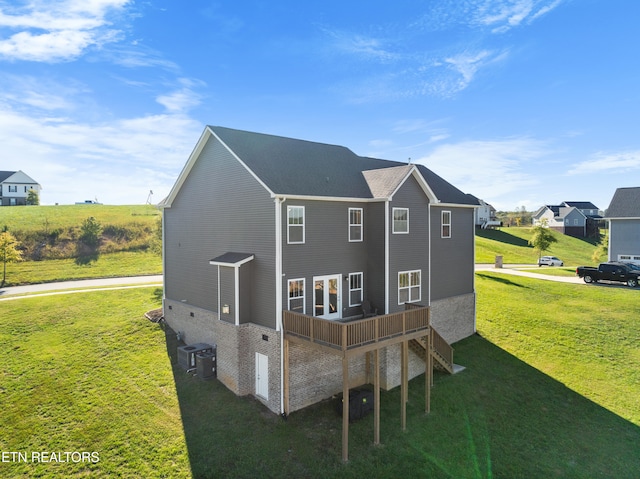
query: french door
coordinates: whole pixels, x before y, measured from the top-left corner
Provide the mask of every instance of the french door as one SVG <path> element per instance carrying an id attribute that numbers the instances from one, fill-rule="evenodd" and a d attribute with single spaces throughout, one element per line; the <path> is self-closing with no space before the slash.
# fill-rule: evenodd
<path id="1" fill-rule="evenodd" d="M 326 319 L 337 319 L 341 318 L 341 275 L 329 275 L 314 277 L 314 316 L 320 317 Z"/>

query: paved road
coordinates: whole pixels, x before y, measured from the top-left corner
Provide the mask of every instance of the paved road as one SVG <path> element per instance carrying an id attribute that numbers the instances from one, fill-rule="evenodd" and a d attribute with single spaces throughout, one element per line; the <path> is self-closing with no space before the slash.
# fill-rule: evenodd
<path id="1" fill-rule="evenodd" d="M 137 287 L 158 286 L 162 286 L 162 275 L 150 275 L 146 276 L 110 278 L 68 281 L 28 285 L 3 288 L 0 289 L 0 300 L 5 299 L 15 299 L 15 295 L 28 294 L 46 295 L 85 291 L 88 288 L 95 290 L 115 289 Z"/>
<path id="2" fill-rule="evenodd" d="M 79 280 L 0 288 L 0 301 L 4 299 L 15 299 L 24 294 L 39 295 L 65 294 L 84 291 L 88 288 L 92 290 L 98 290 L 156 286 L 162 286 L 162 274 L 145 276 Z M 519 268 L 535 268 L 537 265 L 513 264 L 505 265 L 501 268 L 495 268 L 495 264 L 475 264 L 475 271 L 490 271 L 498 273 L 529 277 L 542 280 L 570 283 L 584 284 L 581 278 L 573 277 L 554 276 L 519 270 Z"/>

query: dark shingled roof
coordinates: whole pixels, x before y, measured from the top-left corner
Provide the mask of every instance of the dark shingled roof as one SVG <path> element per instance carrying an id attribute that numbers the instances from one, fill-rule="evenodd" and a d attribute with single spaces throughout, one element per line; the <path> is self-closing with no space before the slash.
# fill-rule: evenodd
<path id="1" fill-rule="evenodd" d="M 232 266 L 241 263 L 245 262 L 252 259 L 254 255 L 251 253 L 228 252 L 209 261 L 211 262 L 209 263 L 226 265 Z"/>
<path id="2" fill-rule="evenodd" d="M 358 156 L 349 149 L 345 147 L 245 131 L 216 126 L 208 126 L 274 194 L 354 198 L 374 198 L 363 172 L 370 170 L 406 166 L 406 163 Z M 415 165 L 440 202 L 476 206 L 477 202 L 422 165 Z"/>
<path id="3" fill-rule="evenodd" d="M 598 211 L 598 208 L 591 202 L 569 201 L 565 201 L 564 204 L 570 207 L 575 207 L 582 210 L 587 210 L 585 209 L 594 210 Z"/>
<path id="4" fill-rule="evenodd" d="M 612 199 L 608 209 L 605 215 L 606 218 L 640 218 L 640 187 L 631 187 L 629 188 L 618 188 L 615 193 Z"/>
<path id="5" fill-rule="evenodd" d="M 0 182 L 2 182 L 4 181 L 11 176 L 17 172 L 14 171 L 0 171 Z"/>

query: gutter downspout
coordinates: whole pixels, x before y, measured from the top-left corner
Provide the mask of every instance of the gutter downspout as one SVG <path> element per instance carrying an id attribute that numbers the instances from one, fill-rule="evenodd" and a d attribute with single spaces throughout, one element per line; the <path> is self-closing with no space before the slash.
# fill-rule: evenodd
<path id="1" fill-rule="evenodd" d="M 385 282 L 384 286 L 385 290 L 385 304 L 384 308 L 385 314 L 389 314 L 389 281 L 390 283 L 389 274 L 390 267 L 389 264 L 390 259 L 389 256 L 389 226 L 390 222 L 389 215 L 390 207 L 388 198 L 385 202 L 385 256 L 385 276 Z"/>
<path id="2" fill-rule="evenodd" d="M 280 404 L 281 414 L 285 414 L 284 405 L 284 334 L 282 324 L 282 239 L 282 205 L 286 200 L 286 198 L 274 197 L 275 211 L 275 263 L 276 309 L 276 331 L 280 331 Z"/>

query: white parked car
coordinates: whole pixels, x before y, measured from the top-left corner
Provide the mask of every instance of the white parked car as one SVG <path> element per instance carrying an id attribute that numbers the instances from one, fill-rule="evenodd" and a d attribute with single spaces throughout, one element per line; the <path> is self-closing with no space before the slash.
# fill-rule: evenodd
<path id="1" fill-rule="evenodd" d="M 558 258 L 554 256 L 543 256 L 538 260 L 538 265 L 539 267 L 543 265 L 552 266 L 562 266 L 564 265 L 563 261 Z"/>

